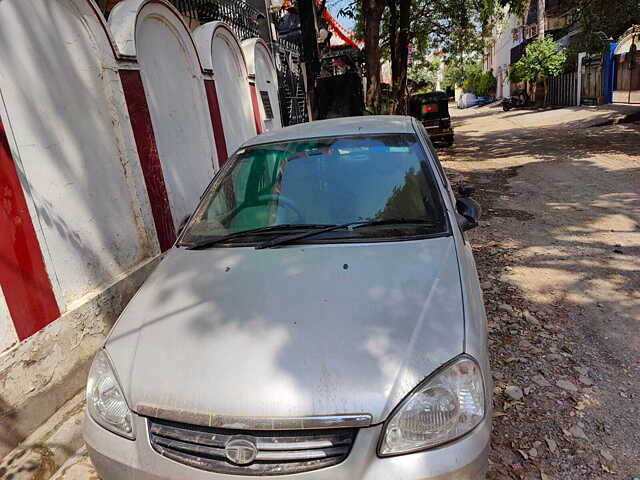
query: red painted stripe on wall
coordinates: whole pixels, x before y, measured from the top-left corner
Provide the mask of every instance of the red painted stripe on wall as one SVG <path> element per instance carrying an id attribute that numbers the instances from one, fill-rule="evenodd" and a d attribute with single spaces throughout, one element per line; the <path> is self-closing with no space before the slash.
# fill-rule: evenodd
<path id="1" fill-rule="evenodd" d="M 226 143 L 217 93 L 214 80 L 208 79 L 204 79 L 205 87 L 213 131 L 218 161 L 220 168 L 227 161 L 228 155 Z"/>
<path id="2" fill-rule="evenodd" d="M 140 73 L 136 70 L 120 70 L 120 77 L 135 139 L 151 207 L 152 214 L 161 251 L 165 251 L 171 247 L 176 238 L 176 234 L 166 187 L 163 174 L 148 106 Z"/>
<path id="3" fill-rule="evenodd" d="M 251 83 L 248 85 L 250 86 L 251 98 L 253 110 L 254 118 L 256 129 L 257 134 L 261 134 L 264 133 L 259 108 L 256 88 L 255 84 Z"/>
<path id="4" fill-rule="evenodd" d="M 0 119 L 0 232 L 0 281 L 7 305 L 19 339 L 23 340 L 37 332 L 59 317 L 60 313 L 45 266 L 40 247 L 13 159 L 4 127 Z"/>

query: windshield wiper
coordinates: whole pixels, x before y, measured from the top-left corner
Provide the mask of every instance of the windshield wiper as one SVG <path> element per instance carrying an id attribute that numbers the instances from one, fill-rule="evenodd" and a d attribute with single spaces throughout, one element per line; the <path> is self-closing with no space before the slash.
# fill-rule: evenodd
<path id="1" fill-rule="evenodd" d="M 297 229 L 310 229 L 325 228 L 329 226 L 324 224 L 279 224 L 236 232 L 224 236 L 206 240 L 196 243 L 181 243 L 177 245 L 185 248 L 188 250 L 192 250 L 205 249 L 220 243 L 230 240 L 248 235 L 274 231 Z"/>
<path id="2" fill-rule="evenodd" d="M 392 218 L 388 219 L 368 221 L 357 221 L 336 225 L 328 226 L 307 232 L 283 236 L 274 238 L 257 244 L 255 249 L 263 249 L 294 242 L 298 240 L 309 238 L 320 234 L 342 229 L 354 229 L 371 226 L 405 224 L 414 224 L 424 226 L 434 226 L 434 224 L 425 221 L 425 219 L 415 218 Z"/>

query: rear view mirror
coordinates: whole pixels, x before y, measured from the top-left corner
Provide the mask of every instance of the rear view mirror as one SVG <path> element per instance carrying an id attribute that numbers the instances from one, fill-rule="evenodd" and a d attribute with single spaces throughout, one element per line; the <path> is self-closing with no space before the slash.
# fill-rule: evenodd
<path id="1" fill-rule="evenodd" d="M 462 197 L 457 200 L 456 205 L 456 209 L 458 213 L 458 223 L 462 231 L 466 231 L 478 226 L 478 222 L 481 215 L 481 208 L 477 201 L 467 197 Z"/>
<path id="2" fill-rule="evenodd" d="M 458 194 L 462 197 L 468 197 L 472 196 L 475 192 L 475 188 L 474 185 L 470 184 L 460 184 L 458 188 Z"/>

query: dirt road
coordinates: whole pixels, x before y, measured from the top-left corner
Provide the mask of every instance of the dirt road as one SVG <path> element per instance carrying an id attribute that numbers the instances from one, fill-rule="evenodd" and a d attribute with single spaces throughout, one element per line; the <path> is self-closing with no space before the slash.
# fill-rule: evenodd
<path id="1" fill-rule="evenodd" d="M 495 386 L 494 395 L 495 417 L 490 479 L 520 478 L 545 479 L 640 478 L 640 124 L 632 123 L 593 127 L 588 125 L 601 122 L 592 111 L 571 109 L 542 112 L 519 111 L 503 112 L 499 109 L 485 107 L 471 112 L 452 109 L 456 127 L 456 146 L 441 151 L 441 160 L 455 183 L 465 180 L 475 184 L 485 213 L 480 228 L 471 233 L 487 308 Z"/>

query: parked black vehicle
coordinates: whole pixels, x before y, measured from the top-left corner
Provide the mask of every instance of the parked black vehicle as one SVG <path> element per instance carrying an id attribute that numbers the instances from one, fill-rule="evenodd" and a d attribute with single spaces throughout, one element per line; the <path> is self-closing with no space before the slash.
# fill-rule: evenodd
<path id="1" fill-rule="evenodd" d="M 419 94 L 411 96 L 409 102 L 409 114 L 421 122 L 433 142 L 442 142 L 449 146 L 453 145 L 454 139 L 454 131 L 451 125 L 451 119 L 448 108 L 448 96 L 443 92 L 431 92 L 424 94 Z"/>

